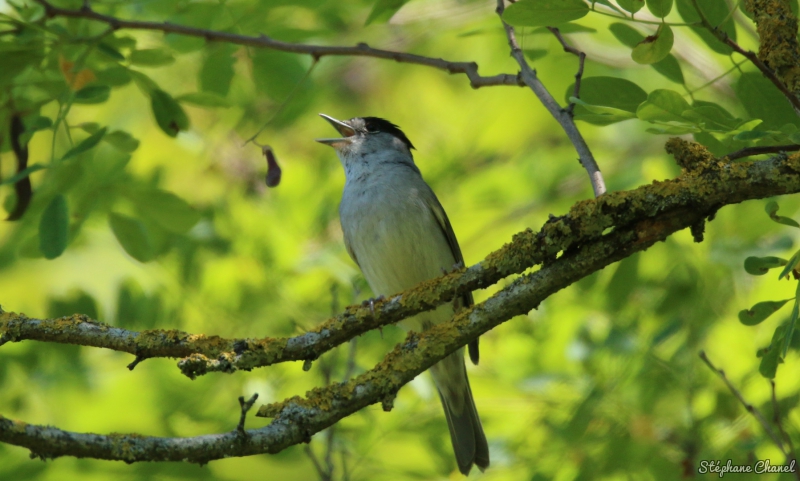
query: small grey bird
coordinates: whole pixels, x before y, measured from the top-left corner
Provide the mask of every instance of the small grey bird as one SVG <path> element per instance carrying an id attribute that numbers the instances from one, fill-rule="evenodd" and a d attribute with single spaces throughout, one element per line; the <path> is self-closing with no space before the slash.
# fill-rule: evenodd
<path id="1" fill-rule="evenodd" d="M 434 193 L 423 179 L 411 153 L 413 145 L 402 131 L 389 121 L 373 116 L 340 121 L 320 113 L 344 137 L 316 140 L 334 148 L 345 170 L 346 180 L 339 212 L 347 252 L 360 268 L 375 295 L 390 295 L 440 275 L 464 260 L 447 215 Z M 462 348 L 430 368 L 444 409 L 459 470 L 466 476 L 474 463 L 482 471 L 490 465 L 488 446 L 474 402 L 467 376 Z M 452 319 L 455 309 L 473 305 L 472 295 L 468 294 L 435 310 L 419 314 L 403 322 L 416 331 Z M 470 359 L 478 364 L 478 340 L 469 344 Z"/>

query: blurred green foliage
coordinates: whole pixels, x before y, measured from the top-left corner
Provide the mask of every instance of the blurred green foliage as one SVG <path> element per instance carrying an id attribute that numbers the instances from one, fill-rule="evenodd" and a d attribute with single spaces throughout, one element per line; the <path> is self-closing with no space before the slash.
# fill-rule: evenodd
<path id="1" fill-rule="evenodd" d="M 371 58 L 323 57 L 313 69 L 311 58 L 158 32 L 118 30 L 82 19 L 46 18 L 42 6 L 31 0 L 9 0 L 0 4 L 0 194 L 7 213 L 18 203 L 13 184 L 28 177 L 35 193 L 21 221 L 0 223 L 0 301 L 4 309 L 39 317 L 81 313 L 129 329 L 173 328 L 228 337 L 288 336 L 309 329 L 343 306 L 372 296 L 344 249 L 337 210 L 344 177 L 333 152 L 312 139 L 333 134 L 318 112 L 341 118 L 376 114 L 400 125 L 418 148 L 415 160 L 447 210 L 468 264 L 475 263 L 524 228 L 537 226 L 592 193 L 572 146 L 528 89 L 509 87 L 470 89 L 466 77 Z M 798 236 L 788 221 L 798 218 L 798 198 L 780 199 L 781 217 L 765 201 L 725 207 L 707 227 L 705 243 L 695 244 L 687 231 L 581 281 L 482 337 L 481 366 L 469 367 L 472 386 L 490 444 L 493 466 L 480 477 L 487 480 L 684 479 L 705 459 L 747 465 L 755 459 L 785 460 L 754 420 L 696 355 L 701 348 L 770 420 L 773 412 L 767 377 L 774 377 L 784 427 L 798 445 L 800 386 L 795 334 L 785 335 L 793 315 L 764 302 L 793 299 L 796 285 L 774 275 L 790 262 Z M 572 43 L 588 53 L 580 99 L 574 113 L 613 191 L 674 177 L 680 172 L 662 148 L 667 134 L 689 134 L 719 155 L 750 146 L 798 143 L 798 118 L 775 87 L 701 27 L 675 25 L 699 19 L 690 1 L 597 0 L 598 15 L 587 3 L 520 0 L 506 13 L 541 79 L 554 95 L 571 97 L 577 62 L 541 26 L 542 5 Z M 129 373 L 130 356 L 101 350 L 26 341 L 0 347 L 0 413 L 7 417 L 83 432 L 130 432 L 161 436 L 189 436 L 233 430 L 239 418 L 237 396 L 259 392 L 259 402 L 279 401 L 346 374 L 349 346 L 327 353 L 305 373 L 300 362 L 189 381 L 166 359 L 147 360 Z M 517 72 L 492 2 L 469 0 L 375 1 L 164 0 L 157 2 L 90 2 L 94 9 L 126 19 L 151 20 L 305 43 L 372 46 L 459 61 L 477 61 L 482 75 Z M 400 391 L 391 414 L 373 406 L 336 424 L 331 443 L 335 480 L 457 479 L 446 424 L 427 374 Z M 0 444 L 0 480 L 124 479 L 314 479 L 319 477 L 303 445 L 272 455 L 216 461 L 202 467 L 177 463 L 117 463 L 71 458 L 32 462 L 24 449 Z M 749 50 L 757 47 L 752 21 L 722 0 L 701 1 L 704 14 Z M 358 337 L 353 373 L 369 368 L 405 334 L 396 327 Z M 266 190 L 260 149 L 244 142 L 269 121 L 257 141 L 273 146 L 284 173 L 280 187 Z M 663 15 L 674 37 L 637 64 L 636 47 L 648 36 L 656 35 Z M 9 128 L 15 117 L 21 119 L 31 162 L 18 169 Z M 309 445 L 320 460 L 327 454 L 326 433 L 319 433 Z M 268 420 L 249 417 L 248 427 L 263 426 Z M 755 279 L 742 266 L 749 256 L 748 271 L 769 271 Z M 474 293 L 479 302 L 499 287 Z M 80 0 L 56 3 L 77 10 Z M 754 314 L 737 320 L 750 305 Z"/>

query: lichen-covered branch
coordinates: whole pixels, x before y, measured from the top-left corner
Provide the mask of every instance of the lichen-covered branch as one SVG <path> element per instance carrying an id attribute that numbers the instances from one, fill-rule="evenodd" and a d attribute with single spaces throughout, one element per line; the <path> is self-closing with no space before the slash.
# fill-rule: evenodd
<path id="1" fill-rule="evenodd" d="M 798 21 L 791 9 L 789 0 L 745 0 L 745 8 L 752 12 L 759 37 L 759 45 L 758 58 L 779 77 L 796 99 L 800 94 L 800 45 L 797 38 L 798 28 Z"/>
<path id="2" fill-rule="evenodd" d="M 29 448 L 39 457 L 75 456 L 127 461 L 184 460 L 201 463 L 224 457 L 277 452 L 291 445 L 307 441 L 309 437 L 368 405 L 380 402 L 388 409 L 399 388 L 439 360 L 491 329 L 516 315 L 525 314 L 553 293 L 610 264 L 648 247 L 689 226 L 697 238 L 702 235 L 702 225 L 722 206 L 746 200 L 800 191 L 800 155 L 780 156 L 764 161 L 745 163 L 719 162 L 701 146 L 673 138 L 668 144 L 668 149 L 684 169 L 684 174 L 672 181 L 655 183 L 630 192 L 614 194 L 576 204 L 568 215 L 551 221 L 548 226 L 559 226 L 558 231 L 586 232 L 587 226 L 579 221 L 583 217 L 594 220 L 592 229 L 600 229 L 595 236 L 572 244 L 558 257 L 550 257 L 538 271 L 523 275 L 487 300 L 457 314 L 452 320 L 420 333 L 412 332 L 374 368 L 348 381 L 309 391 L 305 397 L 296 397 L 259 408 L 258 416 L 273 417 L 271 424 L 259 429 L 190 438 L 159 438 L 128 434 L 101 435 L 72 433 L 45 426 L 37 426 L 0 418 L 0 441 Z M 611 232 L 603 235 L 604 226 L 624 218 L 630 221 L 617 224 Z M 538 239 L 546 245 L 549 238 L 526 232 L 531 241 Z M 641 217 L 625 217 L 630 210 Z"/>
<path id="3" fill-rule="evenodd" d="M 797 43 L 797 20 L 792 13 L 788 4 L 783 0 L 746 0 L 745 7 L 753 14 L 757 24 L 760 41 L 760 47 L 758 55 L 741 47 L 722 30 L 711 24 L 699 7 L 698 0 L 692 0 L 694 6 L 701 19 L 702 25 L 721 41 L 746 58 L 758 68 L 766 78 L 770 80 L 790 102 L 796 111 L 800 115 L 800 89 L 800 67 L 797 63 L 799 56 Z M 791 36 L 794 40 L 782 38 L 785 34 Z M 779 26 L 777 31 L 772 32 L 768 29 Z M 794 69 L 789 66 L 790 62 L 794 62 Z"/>
<path id="4" fill-rule="evenodd" d="M 122 29 L 151 30 L 203 38 L 209 41 L 214 41 L 312 56 L 315 60 L 325 56 L 360 56 L 391 60 L 401 63 L 421 65 L 443 70 L 453 74 L 463 74 L 467 76 L 473 88 L 502 85 L 511 86 L 524 86 L 517 74 L 500 74 L 492 76 L 483 76 L 478 73 L 478 65 L 474 62 L 454 62 L 441 59 L 401 52 L 373 48 L 364 43 L 353 46 L 335 46 L 313 45 L 280 41 L 264 35 L 251 36 L 179 25 L 166 22 L 161 22 L 126 20 L 103 14 L 91 9 L 86 2 L 79 10 L 59 8 L 45 0 L 35 0 L 45 8 L 45 12 L 48 17 L 82 18 L 103 23 L 115 30 Z"/>
<path id="5" fill-rule="evenodd" d="M 686 171 L 676 179 L 644 186 L 631 191 L 616 192 L 575 204 L 566 215 L 549 219 L 538 233 L 528 230 L 516 234 L 511 241 L 474 266 L 456 271 L 374 303 L 374 314 L 368 306 L 350 306 L 343 313 L 324 322 L 309 332 L 289 338 L 233 339 L 191 334 L 172 330 L 131 331 L 102 324 L 82 316 L 41 320 L 14 313 L 0 313 L 0 343 L 28 339 L 76 344 L 113 349 L 144 357 L 169 357 L 184 358 L 179 364 L 183 373 L 191 377 L 214 371 L 230 372 L 251 369 L 285 361 L 312 360 L 334 347 L 368 331 L 436 307 L 464 292 L 486 287 L 509 275 L 521 273 L 535 265 L 551 262 L 560 254 L 601 238 L 603 231 L 644 223 L 659 223 L 664 215 L 689 209 L 704 209 L 710 212 L 718 207 L 747 200 L 797 192 L 800 188 L 800 155 L 782 155 L 766 161 L 751 163 L 730 163 L 717 160 L 702 146 L 673 139 L 666 146 Z"/>

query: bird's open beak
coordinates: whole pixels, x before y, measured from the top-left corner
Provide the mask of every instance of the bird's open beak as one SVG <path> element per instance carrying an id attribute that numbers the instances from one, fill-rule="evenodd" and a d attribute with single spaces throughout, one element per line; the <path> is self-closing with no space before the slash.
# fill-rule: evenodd
<path id="1" fill-rule="evenodd" d="M 318 114 L 330 123 L 343 137 L 339 138 L 334 138 L 316 139 L 316 141 L 333 147 L 337 147 L 351 142 L 350 138 L 355 134 L 355 130 L 345 123 L 327 115 L 323 114 Z"/>

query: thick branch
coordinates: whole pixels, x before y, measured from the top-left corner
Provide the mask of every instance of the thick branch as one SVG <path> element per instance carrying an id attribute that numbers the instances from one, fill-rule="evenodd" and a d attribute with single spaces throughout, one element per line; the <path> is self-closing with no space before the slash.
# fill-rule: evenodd
<path id="1" fill-rule="evenodd" d="M 578 153 L 580 163 L 588 173 L 595 197 L 601 196 L 606 193 L 606 189 L 603 177 L 591 151 L 577 128 L 572 115 L 571 109 L 562 109 L 538 77 L 536 71 L 532 69 L 525 58 L 524 53 L 517 42 L 514 28 L 501 19 L 504 11 L 504 0 L 498 0 L 497 12 L 505 29 L 511 51 L 511 55 L 521 67 L 520 76 L 522 80 L 534 93 L 542 104 L 561 126 Z M 580 66 L 579 70 L 582 76 L 583 58 L 579 56 Z M 576 85 L 579 81 L 581 76 L 576 76 Z M 568 51 L 565 45 L 562 41 L 562 45 Z"/>
<path id="2" fill-rule="evenodd" d="M 695 9 L 700 17 L 702 25 L 718 39 L 749 60 L 777 87 L 790 102 L 796 111 L 800 114 L 800 98 L 787 87 L 787 83 L 777 75 L 775 71 L 763 62 L 754 52 L 745 50 L 729 37 L 727 33 L 720 29 L 716 26 L 711 24 L 699 7 L 697 0 L 692 0 Z M 762 1 L 760 5 L 756 6 L 756 19 L 760 17 L 760 10 L 766 10 L 767 6 Z M 763 44 L 759 54 L 763 56 L 768 56 L 765 50 L 770 48 L 767 44 Z M 760 28 L 759 33 L 762 43 L 764 40 L 764 36 Z M 796 37 L 797 29 L 795 18 L 795 22 L 794 33 L 791 35 Z M 771 3 L 781 3 L 780 0 L 767 0 Z M 751 0 L 748 5 L 753 5 L 756 3 Z M 791 12 L 787 7 L 788 14 L 791 16 Z"/>
<path id="3" fill-rule="evenodd" d="M 95 322 L 83 316 L 40 320 L 13 313 L 0 313 L 0 343 L 29 339 L 109 348 L 143 357 L 187 357 L 179 364 L 185 375 L 196 376 L 211 371 L 234 372 L 287 361 L 312 360 L 336 346 L 368 331 L 436 307 L 463 293 L 492 285 L 508 275 L 521 273 L 535 265 L 552 261 L 561 253 L 599 239 L 604 231 L 646 222 L 658 223 L 667 213 L 697 208 L 710 209 L 747 200 L 797 192 L 800 188 L 800 156 L 782 156 L 759 162 L 726 163 L 718 161 L 699 145 L 673 140 L 667 146 L 686 171 L 676 179 L 644 186 L 632 191 L 609 193 L 599 198 L 576 203 L 567 215 L 549 219 L 538 233 L 528 230 L 516 234 L 510 242 L 478 264 L 423 283 L 413 288 L 375 303 L 374 315 L 368 306 L 350 306 L 341 314 L 326 321 L 308 333 L 289 338 L 229 339 L 170 330 L 130 331 Z"/>
<path id="4" fill-rule="evenodd" d="M 217 41 L 246 46 L 269 49 L 292 53 L 309 55 L 316 59 L 326 56 L 361 56 L 392 60 L 397 62 L 421 65 L 447 71 L 452 74 L 464 74 L 468 77 L 473 88 L 501 85 L 520 86 L 524 85 L 517 75 L 507 74 L 500 74 L 493 76 L 481 76 L 478 72 L 478 65 L 474 62 L 454 62 L 412 54 L 373 48 L 362 42 L 353 47 L 313 45 L 280 41 L 264 35 L 250 36 L 172 24 L 167 22 L 138 21 L 121 19 L 94 11 L 85 4 L 80 10 L 65 9 L 55 6 L 45 0 L 35 0 L 44 6 L 47 17 L 83 18 L 104 23 L 115 29 L 151 30 L 203 38 L 209 41 Z"/>
<path id="5" fill-rule="evenodd" d="M 745 0 L 745 8 L 752 12 L 759 37 L 759 47 L 758 58 L 781 79 L 795 98 L 800 94 L 800 45 L 797 38 L 798 28 L 798 21 L 792 11 L 789 0 Z"/>
<path id="6" fill-rule="evenodd" d="M 648 247 L 682 229 L 701 225 L 721 206 L 755 198 L 800 192 L 800 155 L 784 156 L 752 163 L 719 163 L 701 146 L 673 138 L 666 147 L 686 170 L 678 179 L 646 186 L 631 192 L 616 193 L 576 204 L 568 216 L 551 221 L 545 226 L 560 226 L 553 234 L 574 228 L 578 233 L 586 228 L 579 213 L 594 220 L 593 228 L 599 230 L 594 237 L 571 245 L 557 259 L 552 256 L 538 272 L 524 275 L 484 302 L 460 312 L 449 322 L 438 325 L 422 333 L 412 333 L 373 369 L 351 380 L 310 391 L 305 398 L 295 397 L 282 402 L 260 407 L 259 415 L 274 418 L 271 424 L 261 429 L 246 431 L 244 436 L 237 432 L 188 438 L 160 438 L 135 435 L 100 435 L 71 433 L 48 427 L 31 425 L 0 418 L 0 441 L 29 448 L 38 456 L 53 457 L 65 455 L 122 460 L 129 462 L 149 460 L 187 460 L 201 463 L 224 457 L 279 451 L 291 445 L 307 441 L 309 437 L 368 405 L 391 400 L 403 385 L 444 357 L 513 316 L 527 313 L 550 295 L 599 269 Z M 604 227 L 633 210 L 643 216 L 617 225 L 609 234 L 603 235 Z M 536 250 L 535 239 L 548 245 L 549 238 L 526 232 L 514 239 L 529 235 L 529 248 Z"/>

